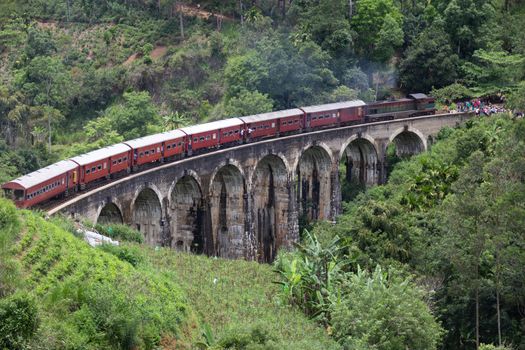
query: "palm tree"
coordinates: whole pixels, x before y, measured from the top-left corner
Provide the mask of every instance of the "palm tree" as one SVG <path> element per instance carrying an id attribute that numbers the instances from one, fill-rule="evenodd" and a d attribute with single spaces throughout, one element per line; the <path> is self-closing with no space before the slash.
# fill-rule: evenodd
<path id="1" fill-rule="evenodd" d="M 175 113 L 169 113 L 163 116 L 162 117 L 164 124 L 164 129 L 167 131 L 183 127 L 188 125 L 190 121 L 189 120 L 184 114 L 180 113 L 177 111 L 173 112 Z"/>

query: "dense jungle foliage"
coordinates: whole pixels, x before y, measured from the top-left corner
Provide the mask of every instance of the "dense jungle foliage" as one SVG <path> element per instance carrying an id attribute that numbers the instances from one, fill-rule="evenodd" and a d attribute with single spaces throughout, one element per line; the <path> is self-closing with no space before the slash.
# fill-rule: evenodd
<path id="1" fill-rule="evenodd" d="M 525 302 L 525 182 L 525 120 L 514 120 L 507 116 L 470 120 L 465 126 L 457 129 L 443 129 L 430 151 L 397 164 L 387 184 L 368 189 L 346 204 L 344 212 L 335 225 L 320 222 L 310 232 L 306 231 L 297 252 L 280 254 L 276 264 L 285 297 L 328 328 L 344 349 L 436 349 L 475 349 L 482 343 L 504 345 L 513 349 L 525 349 L 525 319 L 523 306 Z"/>
<path id="2" fill-rule="evenodd" d="M 433 92 L 443 104 L 455 99 L 483 96 L 507 100 L 512 108 L 523 109 L 525 105 L 525 36 L 522 23 L 525 7 L 520 0 L 439 0 L 435 1 L 373 0 L 241 0 L 237 1 L 197 0 L 5 0 L 0 3 L 0 131 L 0 182 L 63 158 L 126 139 L 203 121 L 305 105 L 360 98 L 368 101 L 413 92 Z"/>

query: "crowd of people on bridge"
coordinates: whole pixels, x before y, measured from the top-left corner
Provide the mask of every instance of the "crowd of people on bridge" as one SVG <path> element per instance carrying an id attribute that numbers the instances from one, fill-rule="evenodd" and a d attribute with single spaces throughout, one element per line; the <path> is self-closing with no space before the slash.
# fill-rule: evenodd
<path id="1" fill-rule="evenodd" d="M 456 109 L 445 106 L 445 110 L 449 113 L 462 112 L 475 112 L 477 116 L 482 115 L 489 116 L 496 113 L 503 113 L 508 111 L 502 106 L 500 105 L 491 104 L 490 102 L 486 102 L 478 98 L 478 99 L 461 102 L 457 102 L 455 105 Z"/>

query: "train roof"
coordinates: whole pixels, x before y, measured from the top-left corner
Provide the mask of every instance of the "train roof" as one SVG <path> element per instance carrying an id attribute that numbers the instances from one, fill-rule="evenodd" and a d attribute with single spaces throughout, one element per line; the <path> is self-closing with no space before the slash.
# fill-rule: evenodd
<path id="1" fill-rule="evenodd" d="M 372 102 L 368 103 L 369 106 L 385 104 L 399 103 L 402 102 L 414 102 L 414 100 L 409 98 L 401 98 L 403 99 L 388 100 L 384 100 Z"/>
<path id="2" fill-rule="evenodd" d="M 63 160 L 33 172 L 20 177 L 9 182 L 3 185 L 2 188 L 20 188 L 28 189 L 40 184 L 51 179 L 55 177 L 63 174 L 78 167 L 78 165 L 70 160 Z"/>
<path id="3" fill-rule="evenodd" d="M 335 110 L 339 109 L 355 107 L 363 106 L 367 105 L 361 100 L 352 100 L 354 101 L 349 101 L 334 103 L 319 105 L 303 107 L 300 108 L 306 113 L 314 113 L 318 112 Z"/>
<path id="4" fill-rule="evenodd" d="M 82 166 L 104 159 L 132 150 L 129 146 L 123 143 L 119 143 L 96 150 L 69 159 L 75 162 Z"/>
<path id="5" fill-rule="evenodd" d="M 143 137 L 123 142 L 127 145 L 135 149 L 136 148 L 146 147 L 147 146 L 160 143 L 166 141 L 175 139 L 183 137 L 186 135 L 183 131 L 178 129 Z"/>
<path id="6" fill-rule="evenodd" d="M 304 112 L 300 108 L 291 109 L 271 112 L 258 114 L 249 116 L 240 117 L 241 120 L 247 123 L 250 123 L 275 119 L 278 118 L 282 118 L 294 116 L 303 115 Z"/>
<path id="7" fill-rule="evenodd" d="M 188 135 L 197 134 L 209 131 L 217 130 L 219 129 L 243 125 L 245 123 L 241 119 L 237 118 L 232 118 L 228 119 L 222 120 L 191 126 L 186 127 L 179 129 Z"/>
<path id="8" fill-rule="evenodd" d="M 425 94 L 421 93 L 415 93 L 407 95 L 412 98 L 417 100 L 420 99 L 427 99 L 430 97 Z"/>

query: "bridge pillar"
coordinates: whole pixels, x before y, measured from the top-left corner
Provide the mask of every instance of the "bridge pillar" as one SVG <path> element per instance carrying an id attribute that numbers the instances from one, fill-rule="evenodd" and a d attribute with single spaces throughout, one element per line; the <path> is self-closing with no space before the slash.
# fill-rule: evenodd
<path id="1" fill-rule="evenodd" d="M 254 197 L 253 191 L 250 196 L 246 192 L 243 197 L 244 201 L 244 206 L 245 226 L 243 238 L 244 244 L 244 256 L 246 260 L 251 261 L 256 261 L 257 259 L 258 244 L 257 239 L 255 232 L 255 221 L 252 214 L 254 209 L 254 203 L 253 205 Z"/>
<path id="2" fill-rule="evenodd" d="M 288 221 L 287 232 L 285 237 L 283 246 L 287 248 L 292 248 L 293 244 L 299 242 L 299 208 L 297 200 L 297 194 L 294 180 L 295 174 L 290 172 L 287 177 L 287 181 L 286 185 L 288 194 Z"/>
<path id="3" fill-rule="evenodd" d="M 163 201 L 163 205 L 164 211 L 163 209 L 160 222 L 161 236 L 161 246 L 166 247 L 171 247 L 172 242 L 171 227 L 169 221 L 169 204 L 168 197 L 165 197 L 161 200 Z"/>
<path id="4" fill-rule="evenodd" d="M 376 141 L 377 145 L 378 159 L 377 169 L 378 175 L 377 173 L 378 184 L 381 185 L 386 183 L 387 179 L 387 148 L 389 144 L 389 139 L 380 139 Z"/>
<path id="5" fill-rule="evenodd" d="M 341 212 L 341 205 L 342 199 L 340 182 L 339 175 L 339 159 L 333 165 L 330 174 L 331 193 L 330 214 L 330 219 L 335 223 L 336 218 Z"/>

